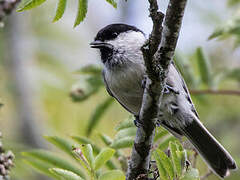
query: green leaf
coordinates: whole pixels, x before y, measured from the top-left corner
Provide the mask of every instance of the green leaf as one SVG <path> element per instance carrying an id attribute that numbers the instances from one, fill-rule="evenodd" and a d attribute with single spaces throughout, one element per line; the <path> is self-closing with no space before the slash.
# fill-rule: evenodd
<path id="1" fill-rule="evenodd" d="M 240 81 L 240 68 L 238 68 L 230 70 L 225 73 L 223 78 L 228 78 L 233 79 L 239 81 Z"/>
<path id="2" fill-rule="evenodd" d="M 100 137 L 105 144 L 105 145 L 110 146 L 112 144 L 113 140 L 108 136 L 104 134 L 100 134 Z M 116 153 L 113 155 L 118 158 L 118 157 L 123 156 L 125 155 L 119 150 L 116 150 Z M 110 162 L 109 160 L 108 162 Z"/>
<path id="3" fill-rule="evenodd" d="M 156 134 L 154 138 L 154 142 L 158 141 L 160 139 L 165 136 L 169 134 L 168 131 L 162 128 L 157 128 L 157 130 Z"/>
<path id="4" fill-rule="evenodd" d="M 35 169 L 39 172 L 44 174 L 48 176 L 56 178 L 56 175 L 53 175 L 53 174 L 49 172 L 49 168 L 52 168 L 53 166 L 47 163 L 45 163 L 42 161 L 35 159 L 24 159 L 23 162 L 29 165 Z"/>
<path id="5" fill-rule="evenodd" d="M 56 175 L 60 178 L 62 178 L 66 180 L 83 180 L 81 177 L 74 173 L 70 171 L 58 168 L 53 168 L 49 169 L 50 172 Z"/>
<path id="6" fill-rule="evenodd" d="M 181 180 L 200 180 L 199 173 L 197 169 L 191 168 L 189 169 L 188 169 L 186 173 L 183 175 L 185 176 L 180 179 Z"/>
<path id="7" fill-rule="evenodd" d="M 102 81 L 99 77 L 95 76 L 91 76 L 93 77 L 90 77 L 86 80 L 82 81 L 84 80 L 79 81 L 73 85 L 71 91 L 70 95 L 73 101 L 76 102 L 81 102 L 87 99 L 94 94 L 98 92 L 99 88 L 103 85 Z"/>
<path id="8" fill-rule="evenodd" d="M 56 147 L 60 148 L 60 149 L 68 154 L 73 157 L 75 156 L 73 154 L 72 151 L 73 144 L 71 142 L 64 139 L 60 137 L 54 136 L 44 136 L 45 139 L 56 146 Z"/>
<path id="9" fill-rule="evenodd" d="M 91 144 L 93 149 L 94 154 L 98 154 L 100 152 L 100 148 L 97 146 L 90 140 L 84 137 L 76 136 L 72 136 L 73 139 L 80 144 Z M 110 170 L 115 169 L 117 169 L 117 167 L 112 161 L 108 161 L 106 165 L 107 165 L 107 166 Z"/>
<path id="10" fill-rule="evenodd" d="M 101 150 L 100 147 L 99 147 L 96 145 L 89 139 L 85 137 L 79 136 L 72 136 L 70 137 L 80 145 L 85 144 L 91 144 L 91 145 L 93 149 L 94 154 L 98 154 L 100 151 Z"/>
<path id="11" fill-rule="evenodd" d="M 81 149 L 79 148 L 73 148 L 73 150 L 72 150 L 76 158 L 81 165 L 87 172 L 89 175 L 92 175 L 92 173 L 89 163 L 88 163 L 86 158 L 83 154 Z"/>
<path id="12" fill-rule="evenodd" d="M 36 7 L 44 3 L 46 0 L 23 0 L 19 5 L 17 9 L 18 12 L 25 11 L 23 10 L 28 10 Z"/>
<path id="13" fill-rule="evenodd" d="M 114 149 L 109 148 L 105 148 L 96 156 L 95 161 L 95 165 L 94 170 L 97 170 L 102 166 L 109 160 L 110 160 L 113 155 L 114 155 L 115 151 Z"/>
<path id="14" fill-rule="evenodd" d="M 137 130 L 137 128 L 135 127 L 129 127 L 131 128 L 126 128 L 119 131 L 118 132 L 115 137 L 115 139 L 120 139 L 126 137 L 135 137 Z"/>
<path id="15" fill-rule="evenodd" d="M 228 6 L 235 6 L 239 4 L 240 2 L 240 0 L 228 0 Z"/>
<path id="16" fill-rule="evenodd" d="M 88 0 L 78 0 L 78 10 L 74 25 L 74 27 L 78 26 L 84 19 L 86 17 L 87 9 Z"/>
<path id="17" fill-rule="evenodd" d="M 153 153 L 154 160 L 155 158 L 157 165 L 161 180 L 168 180 L 168 176 L 167 172 L 164 167 L 162 163 L 162 161 L 159 156 L 157 152 L 155 150 Z"/>
<path id="18" fill-rule="evenodd" d="M 85 158 L 87 159 L 88 163 L 89 164 L 91 169 L 94 169 L 94 159 L 92 146 L 89 144 L 83 144 L 81 147 L 82 152 Z"/>
<path id="19" fill-rule="evenodd" d="M 110 137 L 104 134 L 100 133 L 100 135 L 99 133 L 100 137 L 104 143 L 105 145 L 109 146 L 113 141 Z"/>
<path id="20" fill-rule="evenodd" d="M 114 140 L 110 147 L 115 149 L 119 149 L 132 147 L 132 146 L 134 143 L 134 138 L 132 137 L 124 137 L 126 138 L 118 139 Z"/>
<path id="21" fill-rule="evenodd" d="M 164 152 L 159 149 L 156 149 L 156 151 L 161 160 L 161 162 L 164 168 L 167 172 L 171 180 L 172 179 L 175 177 L 174 174 L 174 168 L 171 161 Z"/>
<path id="22" fill-rule="evenodd" d="M 175 143 L 178 151 L 184 151 L 184 149 L 181 143 L 177 140 L 176 139 Z"/>
<path id="23" fill-rule="evenodd" d="M 117 2 L 116 4 L 115 0 L 105 0 L 115 8 L 117 8 Z"/>
<path id="24" fill-rule="evenodd" d="M 88 75 L 101 76 L 102 74 L 102 68 L 95 65 L 89 65 L 85 66 L 81 68 L 76 71 L 74 72 L 78 74 Z"/>
<path id="25" fill-rule="evenodd" d="M 55 22 L 62 18 L 63 15 L 65 11 L 66 7 L 67 0 L 58 0 L 58 3 L 56 12 L 55 16 L 53 20 L 53 22 Z"/>
<path id="26" fill-rule="evenodd" d="M 101 175 L 100 176 L 98 179 L 99 180 L 125 180 L 125 176 L 123 172 L 119 170 L 111 170 L 113 171 L 109 171 Z"/>
<path id="27" fill-rule="evenodd" d="M 101 118 L 104 114 L 106 111 L 114 101 L 115 100 L 111 97 L 108 98 L 98 105 L 93 113 L 90 118 L 87 128 L 87 133 L 88 137 L 90 135 L 92 131 L 96 126 L 99 122 Z"/>
<path id="28" fill-rule="evenodd" d="M 169 145 L 170 140 L 171 141 L 175 141 L 177 139 L 175 137 L 171 135 L 171 136 L 165 139 L 159 144 L 158 148 L 162 150 L 163 151 L 167 149 Z"/>
<path id="29" fill-rule="evenodd" d="M 218 37 L 223 35 L 224 33 L 224 29 L 222 28 L 219 28 L 215 29 L 215 30 L 208 38 L 208 40 L 211 40 Z"/>
<path id="30" fill-rule="evenodd" d="M 181 163 L 181 159 L 179 159 L 177 153 L 176 154 L 177 148 L 177 147 L 175 143 L 174 142 L 170 142 L 169 145 L 170 150 L 171 154 L 171 158 L 174 166 L 175 172 L 177 173 L 177 177 L 181 177 L 182 172 Z"/>
<path id="31" fill-rule="evenodd" d="M 134 118 L 135 117 L 131 116 L 129 118 L 121 122 L 117 125 L 115 129 L 118 131 L 126 128 L 135 127 L 134 122 Z"/>
<path id="32" fill-rule="evenodd" d="M 201 76 L 202 82 L 208 86 L 208 87 L 212 87 L 213 83 L 212 75 L 211 71 L 211 67 L 209 59 L 205 56 L 201 47 L 199 47 L 198 49 L 197 47 L 196 53 L 196 57 L 198 62 L 200 74 Z"/>
<path id="33" fill-rule="evenodd" d="M 49 151 L 43 150 L 34 150 L 27 152 L 23 152 L 22 154 L 27 157 L 29 157 L 43 161 L 53 166 L 54 167 L 56 167 L 64 169 L 71 171 L 84 178 L 84 172 L 83 174 L 82 170 L 75 166 L 71 163 L 67 161 L 61 157 L 57 155 L 56 154 Z"/>
<path id="34" fill-rule="evenodd" d="M 189 61 L 189 59 L 184 57 L 178 53 L 176 53 L 174 57 L 175 62 L 174 60 L 176 67 L 177 65 L 177 69 L 181 72 L 180 73 L 183 77 L 183 78 L 188 86 L 189 87 L 193 88 L 197 88 L 199 82 L 194 73 L 192 66 Z"/>

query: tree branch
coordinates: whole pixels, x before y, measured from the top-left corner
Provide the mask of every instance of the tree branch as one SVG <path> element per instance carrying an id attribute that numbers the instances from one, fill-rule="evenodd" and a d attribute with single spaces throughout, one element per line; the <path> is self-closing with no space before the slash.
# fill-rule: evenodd
<path id="1" fill-rule="evenodd" d="M 21 0 L 0 0 L 0 22 L 1 24 L 5 16 L 10 14 L 15 8 L 16 6 L 20 1 Z"/>
<path id="2" fill-rule="evenodd" d="M 142 126 L 138 127 L 136 136 L 133 147 L 131 159 L 130 159 L 126 178 L 127 180 L 142 179 L 148 179 L 148 174 L 150 159 L 150 153 L 152 146 L 153 140 L 155 133 L 155 122 L 158 116 L 158 112 L 161 102 L 163 91 L 165 84 L 166 78 L 168 71 L 168 67 L 172 59 L 174 53 L 178 38 L 183 16 L 186 3 L 187 0 L 170 0 L 166 14 L 163 30 L 162 31 L 162 26 L 163 14 L 160 12 L 158 10 L 157 0 L 149 0 L 150 8 L 149 7 L 150 16 L 153 22 L 153 29 L 150 37 L 142 48 L 143 55 L 147 71 L 147 75 L 141 110 L 140 111 L 139 120 Z"/>

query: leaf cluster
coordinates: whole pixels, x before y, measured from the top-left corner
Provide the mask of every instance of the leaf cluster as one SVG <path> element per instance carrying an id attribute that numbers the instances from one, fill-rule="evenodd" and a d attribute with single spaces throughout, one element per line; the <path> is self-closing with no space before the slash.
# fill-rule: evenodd
<path id="1" fill-rule="evenodd" d="M 77 12 L 74 24 L 74 27 L 78 26 L 85 18 L 87 13 L 88 7 L 88 0 L 78 0 L 78 5 Z M 29 10 L 36 7 L 41 5 L 48 0 L 22 0 L 17 9 L 18 12 L 23 12 L 21 11 Z M 67 0 L 58 0 L 57 7 L 54 18 L 53 17 L 53 22 L 55 22 L 61 19 L 62 18 L 64 13 L 65 13 L 67 2 Z M 106 2 L 107 2 L 113 6 L 115 8 L 117 8 L 117 3 L 114 1 L 116 0 L 106 0 Z"/>
<path id="2" fill-rule="evenodd" d="M 136 128 L 133 122 L 133 118 L 131 115 L 129 118 L 123 121 L 116 126 L 117 133 L 113 139 L 106 135 L 99 132 L 99 136 L 105 147 L 101 147 L 88 138 L 80 136 L 71 136 L 71 139 L 63 138 L 56 136 L 44 136 L 45 139 L 67 155 L 68 157 L 63 156 L 57 153 L 41 149 L 28 151 L 22 153 L 24 157 L 23 161 L 39 171 L 55 179 L 76 179 L 80 180 L 84 179 L 101 180 L 108 180 L 113 179 L 120 180 L 124 180 L 127 167 L 127 162 L 128 156 L 124 150 L 124 149 L 132 147 L 136 133 Z M 156 133 L 154 140 L 154 147 L 156 147 L 152 154 L 152 159 L 156 162 L 156 166 L 153 165 L 152 173 L 149 174 L 149 178 L 157 174 L 160 180 L 174 179 L 188 180 L 195 180 L 199 179 L 198 172 L 196 169 L 190 168 L 187 162 L 187 155 L 191 153 L 184 149 L 177 139 L 168 133 L 165 129 L 158 127 Z M 170 148 L 170 155 L 168 155 L 163 152 Z"/>

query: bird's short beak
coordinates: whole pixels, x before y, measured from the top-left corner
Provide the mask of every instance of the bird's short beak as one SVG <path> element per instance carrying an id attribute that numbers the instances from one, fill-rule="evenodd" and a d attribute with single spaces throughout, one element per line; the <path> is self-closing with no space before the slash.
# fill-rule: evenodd
<path id="1" fill-rule="evenodd" d="M 91 48 L 98 48 L 107 47 L 111 48 L 113 46 L 111 44 L 107 43 L 97 40 L 90 43 Z"/>

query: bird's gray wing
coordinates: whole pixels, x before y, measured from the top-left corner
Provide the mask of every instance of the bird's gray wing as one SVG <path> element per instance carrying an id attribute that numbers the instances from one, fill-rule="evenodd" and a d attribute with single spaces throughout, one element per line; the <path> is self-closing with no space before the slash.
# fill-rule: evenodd
<path id="1" fill-rule="evenodd" d="M 180 73 L 176 67 L 176 66 L 172 60 L 172 64 L 176 70 L 179 75 L 180 78 L 182 83 L 182 86 L 186 94 L 186 97 L 189 102 L 192 106 L 192 108 L 191 109 L 194 114 L 199 118 L 199 116 L 192 101 L 189 91 L 183 78 Z"/>

